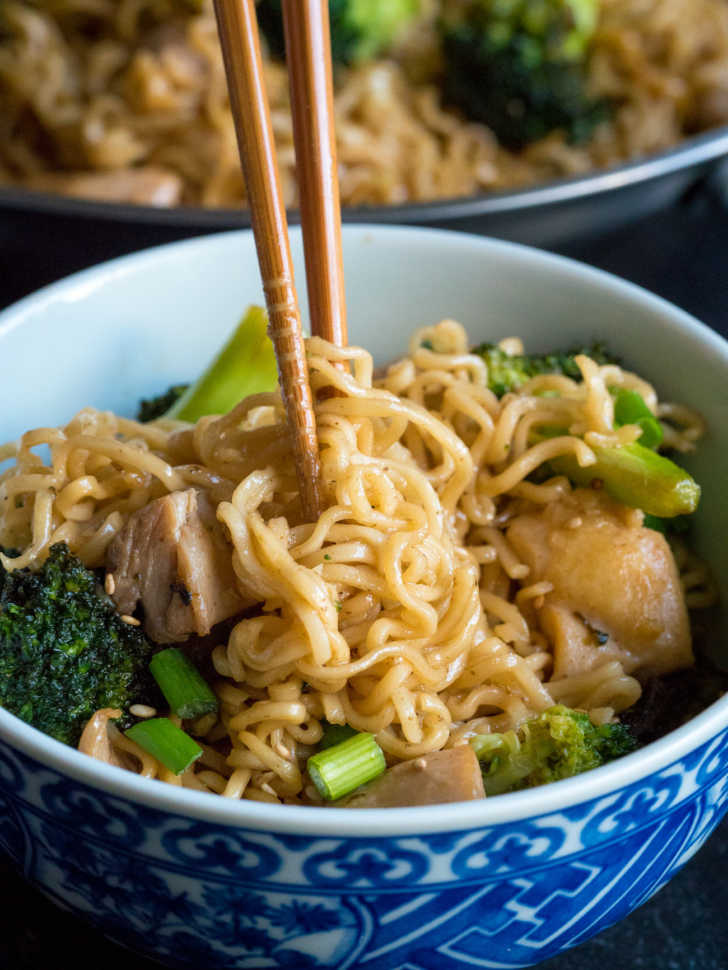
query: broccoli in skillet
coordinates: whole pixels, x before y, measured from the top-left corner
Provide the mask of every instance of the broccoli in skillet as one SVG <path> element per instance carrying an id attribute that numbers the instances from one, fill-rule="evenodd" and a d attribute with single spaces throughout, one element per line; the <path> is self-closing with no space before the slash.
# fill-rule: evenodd
<path id="1" fill-rule="evenodd" d="M 37 571 L 25 568 L 7 572 L 0 562 L 0 705 L 45 733 L 67 744 L 76 745 L 87 720 L 100 708 L 115 707 L 123 709 L 136 702 L 157 703 L 161 698 L 148 668 L 153 649 L 139 629 L 122 621 L 97 583 L 96 577 L 62 544 L 54 545 L 44 565 Z"/>
<path id="2" fill-rule="evenodd" d="M 586 86 L 586 60 L 591 39 L 595 30 L 598 10 L 598 0 L 464 0 L 444 15 L 442 26 L 444 63 L 443 88 L 447 100 L 461 108 L 467 116 L 490 127 L 506 147 L 518 149 L 545 136 L 555 129 L 563 129 L 571 142 L 579 142 L 588 138 L 595 126 L 608 115 L 607 104 L 590 96 Z"/>
<path id="3" fill-rule="evenodd" d="M 421 0 L 329 0 L 332 54 L 334 62 L 347 65 L 364 62 L 384 52 L 413 23 L 420 11 Z M 274 56 L 282 57 L 285 49 L 283 29 L 281 0 L 263 0 L 258 6 L 258 21 Z"/>
<path id="4" fill-rule="evenodd" d="M 570 777 L 599 766 L 628 753 L 636 748 L 636 741 L 627 727 L 621 724 L 594 725 L 587 714 L 558 705 L 524 722 L 518 729 L 499 734 L 479 735 L 470 741 L 481 764 L 485 789 L 488 796 L 534 787 Z"/>

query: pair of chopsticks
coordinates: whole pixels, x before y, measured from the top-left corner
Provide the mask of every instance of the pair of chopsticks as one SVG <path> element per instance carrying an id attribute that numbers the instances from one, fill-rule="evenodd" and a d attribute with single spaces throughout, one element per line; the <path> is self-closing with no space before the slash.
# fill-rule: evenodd
<path id="1" fill-rule="evenodd" d="M 287 228 L 267 95 L 265 85 L 254 0 L 214 0 L 238 144 L 249 200 L 254 235 L 269 318 L 269 332 L 275 348 L 281 391 L 289 422 L 303 511 L 308 522 L 317 519 L 321 510 L 319 455 L 317 434 Z M 333 89 L 328 0 L 283 0 L 284 22 L 309 305 L 312 333 L 344 347 L 347 341 L 338 181 L 333 114 Z"/>

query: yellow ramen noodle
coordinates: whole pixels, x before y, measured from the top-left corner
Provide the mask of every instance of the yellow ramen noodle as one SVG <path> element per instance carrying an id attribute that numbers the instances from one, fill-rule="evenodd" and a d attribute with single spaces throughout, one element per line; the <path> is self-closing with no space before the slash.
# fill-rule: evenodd
<path id="1" fill-rule="evenodd" d="M 213 638 L 212 653 L 220 711 L 185 727 L 202 740 L 205 753 L 178 779 L 107 723 L 114 712 L 100 712 L 85 736 L 85 750 L 151 777 L 233 797 L 300 804 L 319 800 L 304 771 L 306 759 L 322 736 L 322 719 L 373 733 L 392 764 L 460 743 L 477 734 L 507 730 L 558 702 L 587 710 L 597 723 L 609 721 L 640 698 L 640 672 L 663 672 L 693 661 L 679 571 L 683 572 L 692 605 L 706 605 L 713 597 L 704 568 L 685 552 L 675 562 L 662 535 L 642 527 L 642 514 L 554 476 L 538 484 L 528 479 L 533 470 L 563 454 L 589 465 L 596 445 L 629 443 L 641 432 L 635 425 L 614 429 L 612 396 L 606 385 L 637 389 L 653 411 L 671 414 L 671 447 L 690 448 L 703 427 L 699 418 L 686 408 L 660 406 L 652 386 L 632 373 L 579 356 L 582 382 L 549 374 L 499 399 L 487 388 L 487 364 L 471 351 L 461 325 L 447 321 L 413 334 L 409 354 L 374 381 L 371 355 L 358 348 L 339 349 L 315 337 L 306 343 L 313 391 L 334 387 L 316 403 L 325 509 L 317 523 L 302 522 L 295 473 L 279 394 L 250 396 L 226 416 L 202 418 L 195 426 L 165 421 L 145 425 L 87 408 L 63 428 L 37 428 L 0 453 L 10 464 L 0 478 L 0 544 L 24 549 L 19 559 L 2 558 L 6 569 L 41 563 L 52 544 L 63 541 L 90 567 L 108 566 L 108 549 L 138 512 L 160 497 L 194 488 L 214 509 L 240 601 L 255 605 Z M 574 548 L 591 527 L 647 550 L 669 609 L 660 643 L 638 647 L 640 623 L 633 601 L 626 602 L 635 642 L 620 640 L 618 611 L 612 616 L 614 635 L 604 647 L 592 646 L 589 663 L 578 661 L 583 623 L 563 632 L 558 572 L 540 567 L 528 541 L 546 522 Z M 534 445 L 528 431 L 551 423 L 569 431 Z M 108 574 L 106 592 L 118 596 L 119 575 Z"/>

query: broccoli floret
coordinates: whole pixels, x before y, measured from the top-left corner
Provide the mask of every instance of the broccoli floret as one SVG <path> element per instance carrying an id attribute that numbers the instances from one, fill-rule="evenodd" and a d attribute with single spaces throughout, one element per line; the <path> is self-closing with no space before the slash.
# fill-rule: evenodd
<path id="1" fill-rule="evenodd" d="M 153 648 L 138 628 L 122 621 L 98 584 L 94 573 L 88 570 L 63 542 L 53 546 L 44 565 L 36 571 L 26 568 L 7 572 L 0 563 L 0 705 L 43 732 L 67 744 L 76 745 L 86 721 L 101 707 L 125 708 L 137 701 L 157 705 L 162 701 L 148 667 Z"/>
<path id="2" fill-rule="evenodd" d="M 599 766 L 634 750 L 636 742 L 628 728 L 621 724 L 594 725 L 587 714 L 558 705 L 537 716 L 527 720 L 516 730 L 500 734 L 480 735 L 470 740 L 481 763 L 485 790 L 489 796 L 541 785 L 570 777 Z"/>
<path id="3" fill-rule="evenodd" d="M 412 24 L 420 12 L 421 0 L 329 0 L 332 56 L 335 63 L 350 65 L 367 61 L 382 53 L 393 44 L 405 29 Z M 258 20 L 273 55 L 283 58 L 285 50 L 281 0 L 263 0 L 258 6 Z"/>
<path id="4" fill-rule="evenodd" d="M 588 138 L 596 125 L 608 116 L 608 103 L 589 95 L 586 82 L 586 61 L 590 42 L 595 30 L 598 10 L 597 0 L 468 0 L 455 6 L 455 12 L 445 16 L 442 26 L 444 64 L 443 89 L 446 99 L 460 108 L 471 118 L 489 126 L 506 147 L 518 149 L 545 136 L 555 129 L 563 129 L 571 142 L 577 143 Z"/>
<path id="5" fill-rule="evenodd" d="M 602 344 L 596 343 L 588 348 L 575 348 L 571 350 L 542 355 L 509 355 L 498 346 L 490 343 L 484 343 L 473 349 L 474 353 L 482 357 L 488 368 L 488 387 L 499 397 L 511 391 L 517 390 L 520 386 L 533 377 L 546 374 L 561 374 L 575 380 L 581 380 L 581 373 L 575 361 L 577 355 L 587 355 L 599 365 L 617 363 L 616 358 L 610 356 Z"/>
<path id="6" fill-rule="evenodd" d="M 581 467 L 573 454 L 563 455 L 551 460 L 548 465 L 553 473 L 566 476 L 573 483 L 582 487 L 602 487 L 614 499 L 628 506 L 638 508 L 651 516 L 663 519 L 692 514 L 697 507 L 700 497 L 700 488 L 689 473 L 666 457 L 645 446 L 641 441 L 619 447 L 592 447 L 597 463 Z M 543 355 L 509 355 L 496 345 L 485 343 L 473 349 L 488 366 L 488 387 L 499 397 L 516 390 L 533 377 L 545 374 L 562 374 L 575 380 L 581 380 L 581 374 L 575 360 L 576 356 L 584 354 L 600 365 L 618 362 L 598 342 L 591 347 Z M 661 428 L 642 401 L 638 414 L 648 413 L 653 442 L 661 438 Z M 552 437 L 569 433 L 567 429 L 543 428 L 533 433 L 533 439 Z M 634 406 L 626 415 L 626 423 L 641 423 Z M 619 425 L 618 416 L 619 408 L 615 408 L 615 423 Z"/>
<path id="7" fill-rule="evenodd" d="M 169 409 L 177 402 L 190 385 L 182 383 L 170 386 L 164 393 L 148 399 L 142 399 L 139 404 L 137 416 L 138 421 L 145 423 L 155 420 L 164 416 Z"/>

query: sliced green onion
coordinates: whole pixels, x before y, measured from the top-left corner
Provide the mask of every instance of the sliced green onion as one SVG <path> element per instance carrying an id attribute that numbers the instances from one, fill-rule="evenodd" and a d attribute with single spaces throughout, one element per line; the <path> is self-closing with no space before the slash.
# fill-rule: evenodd
<path id="1" fill-rule="evenodd" d="M 150 663 L 150 670 L 170 706 L 173 713 L 184 719 L 195 718 L 218 711 L 218 699 L 192 662 L 178 648 L 169 648 L 156 653 Z"/>
<path id="2" fill-rule="evenodd" d="M 198 758 L 203 754 L 202 750 L 193 739 L 167 718 L 152 718 L 137 723 L 125 731 L 125 735 L 158 760 L 176 775 L 181 774 Z"/>
<path id="3" fill-rule="evenodd" d="M 348 725 L 341 725 L 322 721 L 323 733 L 319 746 L 319 750 L 323 750 L 334 746 L 356 735 L 356 730 Z"/>
<path id="4" fill-rule="evenodd" d="M 359 733 L 351 738 L 319 752 L 308 759 L 307 766 L 309 774 L 320 794 L 327 800 L 336 800 L 353 791 L 361 785 L 372 780 L 385 771 L 386 765 L 384 753 L 370 733 Z"/>
<path id="5" fill-rule="evenodd" d="M 631 424 L 636 424 L 642 428 L 642 434 L 638 440 L 642 446 L 649 448 L 656 448 L 662 443 L 664 435 L 662 427 L 647 405 L 642 396 L 636 391 L 628 389 L 619 389 L 615 395 L 614 414 L 615 425 L 619 427 Z"/>

